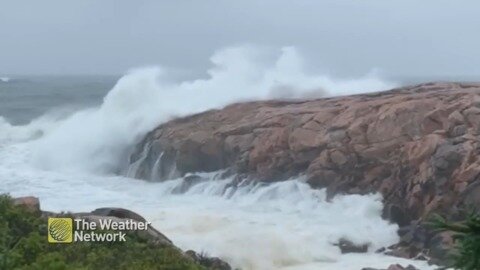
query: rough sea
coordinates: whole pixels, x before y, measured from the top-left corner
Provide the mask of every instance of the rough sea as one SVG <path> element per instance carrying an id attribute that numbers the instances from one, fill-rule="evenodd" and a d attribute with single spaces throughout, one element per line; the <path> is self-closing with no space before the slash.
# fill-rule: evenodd
<path id="1" fill-rule="evenodd" d="M 128 168 L 128 156 L 132 146 L 148 131 L 171 118 L 223 106 L 236 101 L 284 97 L 297 98 L 317 92 L 328 96 L 383 90 L 395 87 L 395 83 L 385 82 L 370 74 L 362 78 L 340 81 L 321 75 L 304 74 L 300 58 L 293 48 L 284 48 L 275 59 L 260 63 L 251 59 L 253 54 L 244 47 L 223 50 L 212 57 L 212 68 L 206 72 L 206 78 L 179 81 L 171 80 L 162 68 L 136 69 L 123 76 L 0 76 L 0 192 L 18 196 L 32 195 L 40 198 L 42 209 L 50 211 L 90 211 L 100 207 L 123 207 L 138 212 L 182 249 L 191 249 L 224 259 L 233 266 L 243 269 L 325 269 L 358 270 L 364 267 L 387 268 L 391 263 L 412 264 L 421 269 L 434 269 L 421 261 L 410 261 L 374 253 L 378 249 L 398 242 L 397 226 L 381 219 L 382 199 L 379 194 L 338 196 L 327 203 L 324 190 L 312 190 L 301 178 L 267 185 L 247 185 L 233 192 L 225 192 L 225 187 L 232 179 L 219 179 L 217 174 L 198 173 L 212 180 L 194 186 L 182 195 L 171 192 L 183 179 L 174 179 L 164 182 L 150 182 L 126 177 L 124 173 Z M 370 243 L 369 253 L 364 254 L 344 254 L 334 245 L 342 237 L 359 244 Z M 295 91 L 279 91 L 287 86 Z"/>

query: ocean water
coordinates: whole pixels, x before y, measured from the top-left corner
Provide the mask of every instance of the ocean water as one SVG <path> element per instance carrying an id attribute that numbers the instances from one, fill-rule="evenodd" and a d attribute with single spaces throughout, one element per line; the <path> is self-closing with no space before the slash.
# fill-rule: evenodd
<path id="1" fill-rule="evenodd" d="M 386 268 L 391 263 L 412 264 L 421 269 L 434 269 L 421 261 L 411 261 L 375 253 L 375 249 L 397 243 L 397 226 L 381 219 L 382 199 L 379 194 L 338 196 L 331 202 L 326 202 L 324 190 L 313 190 L 300 178 L 268 185 L 244 185 L 236 189 L 228 188 L 231 179 L 220 179 L 217 173 L 198 173 L 206 180 L 182 193 L 176 192 L 184 179 L 174 179 L 164 182 L 150 182 L 125 177 L 129 167 L 127 162 L 132 146 L 155 126 L 172 118 L 226 105 L 233 102 L 274 98 L 301 98 L 340 95 L 389 89 L 397 85 L 369 74 L 362 78 L 340 80 L 319 74 L 309 74 L 304 70 L 302 57 L 291 47 L 267 53 L 248 47 L 222 49 L 211 57 L 212 68 L 206 72 L 206 79 L 171 80 L 164 68 L 158 67 L 132 70 L 119 79 L 114 77 L 11 77 L 0 81 L 0 189 L 0 193 L 9 193 L 13 196 L 33 195 L 40 198 L 42 209 L 52 211 L 90 211 L 99 207 L 123 207 L 134 210 L 144 216 L 183 249 L 191 249 L 217 256 L 242 269 L 347 269 L 357 270 L 366 267 Z M 359 244 L 370 243 L 369 253 L 364 254 L 341 254 L 335 244 L 342 237 Z"/>
<path id="2" fill-rule="evenodd" d="M 0 76 L 0 116 L 8 118 L 9 122 L 13 124 L 25 124 L 32 120 L 53 110 L 63 110 L 68 112 L 72 112 L 79 109 L 91 106 L 97 106 L 101 103 L 102 99 L 120 77 L 116 76 Z"/>

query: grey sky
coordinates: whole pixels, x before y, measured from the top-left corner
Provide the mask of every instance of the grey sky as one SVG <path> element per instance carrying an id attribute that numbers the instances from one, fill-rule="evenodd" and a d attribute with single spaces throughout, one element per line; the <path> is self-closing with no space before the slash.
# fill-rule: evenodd
<path id="1" fill-rule="evenodd" d="M 0 0 L 0 74 L 117 74 L 138 66 L 160 64 L 181 70 L 201 71 L 209 65 L 208 58 L 214 51 L 226 46 L 246 43 L 273 46 L 293 45 L 297 47 L 307 59 L 311 67 L 331 74 L 343 76 L 355 76 L 366 73 L 375 67 L 387 74 L 399 76 L 476 76 L 480 79 L 480 1 L 424 0 L 404 0 L 400 1 L 380 0 L 314 0 L 272 0 L 268 1 L 254 0 L 229 1 L 213 0 L 131 1 L 109 0 L 45 1 Z"/>

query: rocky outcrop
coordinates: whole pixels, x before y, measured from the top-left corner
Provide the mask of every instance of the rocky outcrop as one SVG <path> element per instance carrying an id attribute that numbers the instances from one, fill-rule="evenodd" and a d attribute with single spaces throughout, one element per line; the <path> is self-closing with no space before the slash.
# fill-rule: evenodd
<path id="1" fill-rule="evenodd" d="M 194 261 L 207 268 L 207 269 L 222 270 L 230 270 L 231 268 L 229 264 L 223 261 L 217 257 L 209 257 L 209 256 L 202 253 L 197 253 L 193 250 L 189 250 L 185 252 L 185 254 L 191 257 Z"/>
<path id="2" fill-rule="evenodd" d="M 71 213 L 55 213 L 40 210 L 40 206 L 38 198 L 30 196 L 26 197 L 13 198 L 13 204 L 23 207 L 30 212 L 40 215 L 44 218 L 53 217 L 66 217 L 79 218 L 89 222 L 95 222 L 98 228 L 101 228 L 100 221 L 105 222 L 109 219 L 116 222 L 127 221 L 127 220 L 132 223 L 142 223 L 146 222 L 146 219 L 134 212 L 127 209 L 119 208 L 99 208 L 91 212 Z M 147 241 L 157 247 L 162 246 L 167 246 L 180 251 L 187 260 L 192 260 L 207 269 L 216 270 L 230 270 L 231 268 L 229 264 L 216 257 L 210 257 L 191 250 L 183 252 L 172 243 L 172 241 L 149 224 L 147 229 L 135 231 L 136 235 L 145 241 Z"/>
<path id="3" fill-rule="evenodd" d="M 384 216 L 408 230 L 423 226 L 413 222 L 426 220 L 433 211 L 454 218 L 465 204 L 472 204 L 480 207 L 480 158 L 479 154 L 480 124 L 480 84 L 456 83 L 430 83 L 378 93 L 300 101 L 269 101 L 234 104 L 220 110 L 214 110 L 183 118 L 173 120 L 160 126 L 148 134 L 131 157 L 131 162 L 136 166 L 132 176 L 159 181 L 192 172 L 226 169 L 243 177 L 259 181 L 278 181 L 304 174 L 313 188 L 326 188 L 330 196 L 340 193 L 351 193 L 362 194 L 381 191 L 385 200 Z M 428 247 L 433 236 L 424 236 L 420 249 Z"/>
<path id="4" fill-rule="evenodd" d="M 40 203 L 38 198 L 31 196 L 27 196 L 25 197 L 20 197 L 13 199 L 13 204 L 16 205 L 20 205 L 26 209 L 30 212 L 34 213 L 38 213 L 41 211 L 40 208 Z"/>
<path id="5" fill-rule="evenodd" d="M 386 269 L 383 270 L 418 270 L 418 269 L 411 265 L 409 265 L 406 267 L 404 267 L 398 264 L 395 264 L 391 265 Z M 364 268 L 361 270 L 381 270 L 383 269 L 368 268 Z"/>
<path id="6" fill-rule="evenodd" d="M 370 244 L 365 244 L 357 245 L 347 239 L 341 238 L 338 243 L 333 244 L 337 246 L 338 246 L 342 254 L 351 253 L 365 253 L 368 251 L 369 245 Z"/>

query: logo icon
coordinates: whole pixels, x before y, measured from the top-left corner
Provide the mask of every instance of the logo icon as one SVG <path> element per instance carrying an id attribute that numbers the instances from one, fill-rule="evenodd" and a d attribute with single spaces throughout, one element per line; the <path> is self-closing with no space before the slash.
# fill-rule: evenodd
<path id="1" fill-rule="evenodd" d="M 48 243 L 72 243 L 73 237 L 72 238 L 73 226 L 73 222 L 71 218 L 48 218 Z"/>

